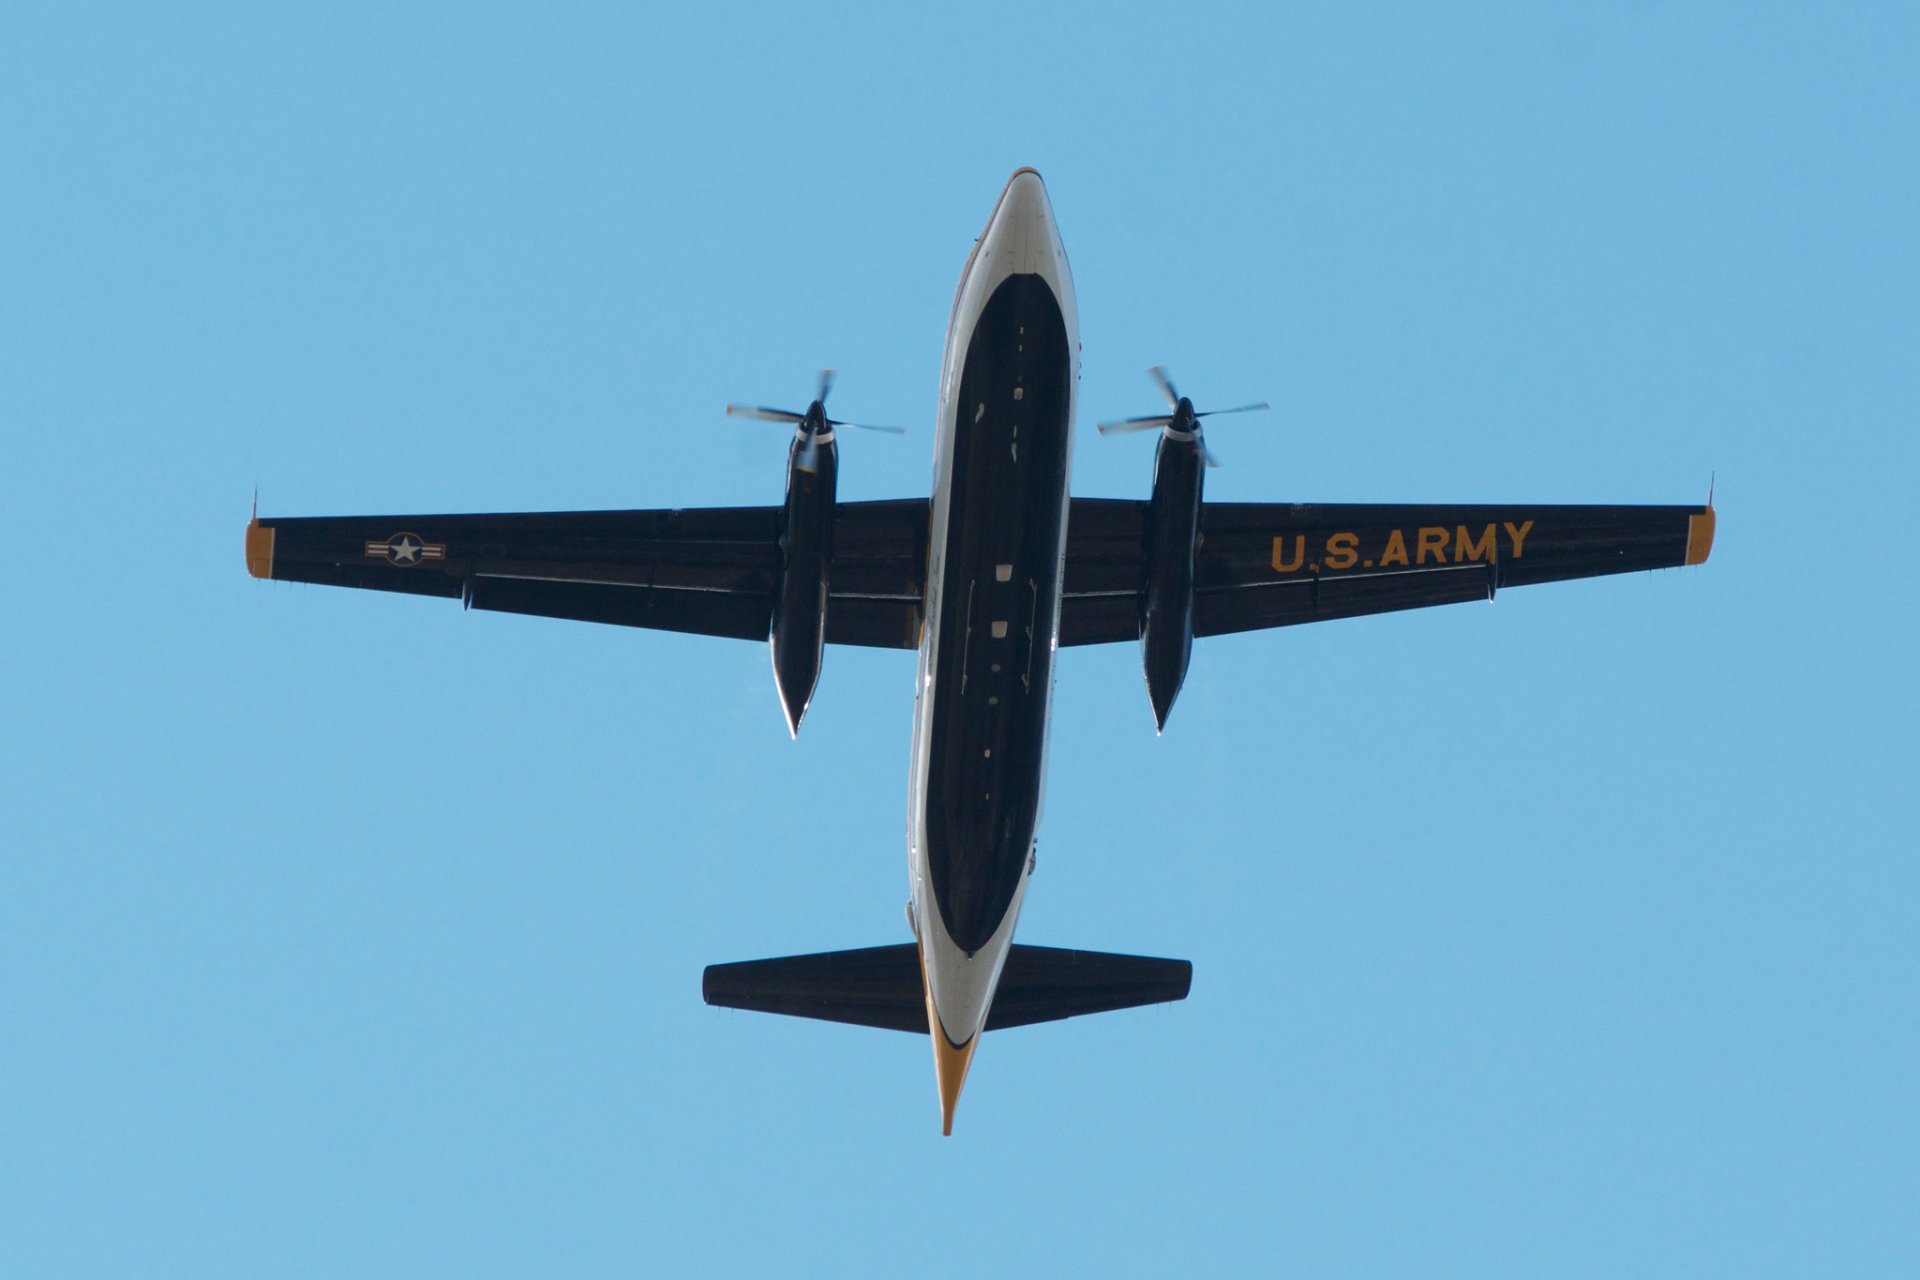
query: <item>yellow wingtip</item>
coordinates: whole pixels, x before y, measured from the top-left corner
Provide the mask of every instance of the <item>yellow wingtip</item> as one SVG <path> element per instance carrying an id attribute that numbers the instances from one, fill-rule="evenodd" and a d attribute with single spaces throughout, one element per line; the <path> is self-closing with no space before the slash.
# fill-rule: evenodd
<path id="1" fill-rule="evenodd" d="M 1716 517 L 1714 508 L 1709 504 L 1703 511 L 1689 517 L 1688 539 L 1684 563 L 1689 566 L 1704 563 L 1710 555 L 1716 531 Z"/>
<path id="2" fill-rule="evenodd" d="M 265 579 L 271 578 L 275 535 L 273 528 L 261 525 L 256 516 L 247 524 L 245 540 L 245 557 L 249 573 L 256 578 Z"/>

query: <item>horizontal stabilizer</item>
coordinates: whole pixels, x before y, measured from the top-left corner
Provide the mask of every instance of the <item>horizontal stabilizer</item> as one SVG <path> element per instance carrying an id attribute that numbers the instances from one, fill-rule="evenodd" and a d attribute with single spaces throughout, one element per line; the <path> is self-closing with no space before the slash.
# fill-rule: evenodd
<path id="1" fill-rule="evenodd" d="M 929 1029 L 917 949 L 913 943 L 714 965 L 705 968 L 702 995 L 712 1005 L 924 1033 Z"/>
<path id="2" fill-rule="evenodd" d="M 923 1033 L 929 1030 L 918 946 L 903 944 L 709 966 L 703 978 L 703 998 L 712 1005 Z M 1191 963 L 1186 961 L 1014 944 L 1010 951 L 986 1026 L 993 1030 L 1186 998 L 1190 987 Z"/>
<path id="3" fill-rule="evenodd" d="M 1184 999 L 1189 993 L 1193 966 L 1190 961 L 1015 944 L 1011 950 L 985 1029 L 995 1030 L 1083 1015 Z"/>

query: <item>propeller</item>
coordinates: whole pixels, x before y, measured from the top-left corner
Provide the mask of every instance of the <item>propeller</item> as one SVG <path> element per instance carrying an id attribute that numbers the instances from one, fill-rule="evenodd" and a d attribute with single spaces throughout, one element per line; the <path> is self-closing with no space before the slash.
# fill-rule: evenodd
<path id="1" fill-rule="evenodd" d="M 835 371 L 827 369 L 820 372 L 815 398 L 804 413 L 772 407 L 729 403 L 726 407 L 727 415 L 752 420 L 798 425 L 805 441 L 799 461 L 799 468 L 810 475 L 817 470 L 818 437 L 836 427 L 849 427 L 892 434 L 904 434 L 904 428 L 836 420 L 826 416 L 825 404 L 835 381 Z"/>
<path id="2" fill-rule="evenodd" d="M 1172 412 L 1099 423 L 1098 429 L 1102 435 L 1123 434 L 1157 428 L 1190 435 L 1194 438 L 1208 467 L 1219 467 L 1220 461 L 1206 445 L 1198 420 L 1207 416 L 1269 409 L 1269 403 L 1261 401 L 1228 408 L 1205 411 L 1195 411 L 1190 400 L 1179 394 L 1163 366 L 1154 366 L 1147 371 L 1168 403 Z"/>

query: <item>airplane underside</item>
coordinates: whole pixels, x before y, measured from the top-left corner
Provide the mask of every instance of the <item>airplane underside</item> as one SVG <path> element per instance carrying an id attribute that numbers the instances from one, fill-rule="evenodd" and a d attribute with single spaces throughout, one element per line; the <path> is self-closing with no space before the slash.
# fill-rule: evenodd
<path id="1" fill-rule="evenodd" d="M 246 562 L 254 576 L 459 599 L 465 607 L 768 642 L 786 727 L 797 734 L 829 644 L 918 650 L 908 836 L 911 943 L 709 966 L 702 987 L 710 1004 L 930 1034 L 944 1133 L 983 1032 L 1186 997 L 1192 969 L 1186 961 L 1015 944 L 1042 807 L 1055 652 L 1062 645 L 1138 642 L 1155 727 L 1163 726 L 1183 683 L 1194 638 L 1480 600 L 1512 586 L 1704 562 L 1716 531 L 1713 506 L 1205 503 L 1203 417 L 1158 368 L 1152 372 L 1170 412 L 1100 425 L 1102 431 L 1160 430 L 1150 499 L 1070 498 L 1068 486 L 1080 353 L 1073 285 L 1044 185 L 1031 168 L 1010 178 L 960 278 L 943 359 L 933 493 L 924 499 L 839 503 L 835 427 L 824 406 L 833 381 L 826 373 L 807 412 L 730 404 L 729 413 L 795 426 L 783 507 L 258 519 L 247 525 Z"/>

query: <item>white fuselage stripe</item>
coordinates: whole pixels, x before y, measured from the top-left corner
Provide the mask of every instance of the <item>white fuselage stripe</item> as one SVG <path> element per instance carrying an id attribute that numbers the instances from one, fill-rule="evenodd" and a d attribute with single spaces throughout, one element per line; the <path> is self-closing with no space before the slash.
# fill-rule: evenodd
<path id="1" fill-rule="evenodd" d="M 970 955 L 960 949 L 945 929 L 938 903 L 933 901 L 927 856 L 925 808 L 934 786 L 930 777 L 935 667 L 943 644 L 967 645 L 967 618 L 942 617 L 948 520 L 953 507 L 961 372 L 986 303 L 1000 284 L 1013 274 L 1039 275 L 1052 291 L 1065 321 L 1070 385 L 1077 392 L 1079 344 L 1072 282 L 1043 185 L 1032 171 L 1021 171 L 1009 182 L 964 269 L 950 319 L 941 376 L 926 594 L 926 619 L 918 661 L 909 799 L 909 912 L 919 941 L 932 1003 L 949 1042 L 965 1045 L 983 1027 L 1028 886 L 1024 870 L 1011 904 L 991 938 Z M 1054 550 L 1057 569 L 1065 557 L 1066 469 L 1061 470 L 1059 544 Z M 1073 398 L 1069 398 L 1066 426 L 1070 456 Z M 1057 608 L 1055 633 L 1034 641 L 1057 647 Z M 1038 783 L 1044 786 L 1044 746 Z M 1039 695 L 1050 703 L 1051 685 Z M 1055 592 L 1063 577 L 1054 574 Z"/>

